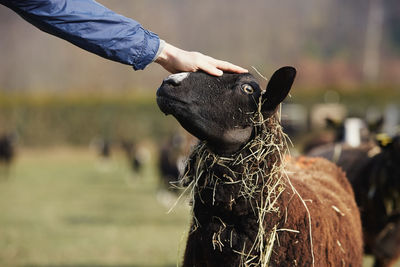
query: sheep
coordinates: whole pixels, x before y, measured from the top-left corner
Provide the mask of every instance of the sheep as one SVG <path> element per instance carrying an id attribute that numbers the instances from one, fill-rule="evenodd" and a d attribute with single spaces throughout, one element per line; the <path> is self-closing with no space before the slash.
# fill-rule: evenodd
<path id="1" fill-rule="evenodd" d="M 318 156 L 333 160 L 347 173 L 348 178 L 352 185 L 356 196 L 356 201 L 360 208 L 364 234 L 365 252 L 375 257 L 375 267 L 379 267 L 392 266 L 400 257 L 400 167 L 397 162 L 400 162 L 400 136 L 390 137 L 386 135 L 380 135 L 378 139 L 379 146 L 368 143 L 358 147 L 353 147 L 340 145 L 340 151 L 335 157 L 335 147 L 339 145 L 324 146 L 320 149 L 313 152 L 310 156 Z"/>
<path id="2" fill-rule="evenodd" d="M 93 137 L 89 144 L 89 148 L 94 150 L 100 158 L 104 159 L 106 160 L 110 158 L 111 156 L 112 141 L 108 138 L 100 137 L 95 137 L 94 139 Z"/>
<path id="3" fill-rule="evenodd" d="M 325 118 L 326 129 L 321 133 L 316 134 L 312 134 L 304 143 L 302 149 L 302 153 L 306 154 L 313 150 L 313 149 L 336 142 L 342 141 L 344 136 L 344 124 L 330 118 Z M 330 131 L 325 131 L 328 130 Z"/>
<path id="4" fill-rule="evenodd" d="M 138 154 L 137 149 L 138 151 L 137 145 L 135 142 L 128 140 L 122 140 L 120 143 L 122 149 L 125 153 L 132 171 L 136 174 L 136 173 L 140 173 L 143 167 L 143 163 Z"/>
<path id="5" fill-rule="evenodd" d="M 349 117 L 342 121 L 339 121 L 328 118 L 325 119 L 326 124 L 326 128 L 332 131 L 329 133 L 325 133 L 315 136 L 304 145 L 302 150 L 304 154 L 308 154 L 319 153 L 318 150 L 324 150 L 324 146 L 331 147 L 332 144 L 343 143 L 353 146 L 367 145 L 371 140 L 371 135 L 378 133 L 382 129 L 384 120 L 383 121 L 383 117 L 376 119 L 378 120 L 368 122 L 360 118 L 355 118 Z"/>
<path id="6" fill-rule="evenodd" d="M 15 134 L 4 134 L 0 136 L 0 166 L 3 165 L 4 169 L 4 174 L 6 178 L 8 177 L 9 173 L 9 169 L 12 162 L 15 156 L 15 148 L 16 138 Z"/>
<path id="7" fill-rule="evenodd" d="M 158 162 L 160 174 L 160 187 L 163 189 L 168 188 L 166 189 L 170 190 L 175 193 L 178 192 L 177 187 L 175 185 L 179 179 L 179 177 L 183 175 L 184 170 L 186 161 L 191 149 L 197 142 L 194 137 L 188 134 L 181 132 L 175 132 L 162 144 L 159 150 L 159 162 Z"/>
<path id="8" fill-rule="evenodd" d="M 335 165 L 324 159 L 313 159 L 302 157 L 295 159 L 287 156 L 287 139 L 282 130 L 277 114 L 278 106 L 288 94 L 297 72 L 293 67 L 284 67 L 274 72 L 265 90 L 261 90 L 254 75 L 225 73 L 220 77 L 211 76 L 202 72 L 174 74 L 166 78 L 157 91 L 157 104 L 163 113 L 173 115 L 183 127 L 201 141 L 189 157 L 182 183 L 191 194 L 192 220 L 184 254 L 183 267 L 200 266 L 362 266 L 362 235 L 360 218 L 352 189 L 343 172 Z"/>

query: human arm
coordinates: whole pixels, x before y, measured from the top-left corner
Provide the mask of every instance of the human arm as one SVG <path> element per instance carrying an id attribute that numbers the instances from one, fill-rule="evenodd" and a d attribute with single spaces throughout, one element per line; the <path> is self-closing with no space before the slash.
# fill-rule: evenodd
<path id="1" fill-rule="evenodd" d="M 108 59 L 133 66 L 135 70 L 143 69 L 154 60 L 158 50 L 160 42 L 159 36 L 145 29 L 137 22 L 129 18 L 119 15 L 96 2 L 91 0 L 0 0 L 0 4 L 7 6 L 13 10 L 30 23 L 44 31 L 68 41 L 88 51 Z"/>
<path id="2" fill-rule="evenodd" d="M 222 71 L 237 72 L 248 72 L 246 70 L 227 62 L 218 60 L 197 52 L 190 52 L 182 50 L 164 42 L 155 34 L 145 29 L 136 21 L 117 14 L 92 0 L 0 0 L 0 3 L 12 9 L 23 18 L 40 29 L 46 32 L 66 40 L 88 51 L 108 59 L 133 66 L 134 70 L 141 70 L 154 61 L 172 73 L 184 71 L 193 71 L 202 70 L 214 75 L 222 75 Z"/>

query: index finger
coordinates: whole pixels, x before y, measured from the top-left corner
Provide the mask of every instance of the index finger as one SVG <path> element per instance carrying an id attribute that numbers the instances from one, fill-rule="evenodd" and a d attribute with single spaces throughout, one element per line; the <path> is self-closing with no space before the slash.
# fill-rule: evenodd
<path id="1" fill-rule="evenodd" d="M 229 62 L 220 60 L 216 60 L 215 63 L 215 67 L 223 71 L 238 73 L 247 73 L 248 71 L 248 70 L 239 66 L 233 64 Z"/>

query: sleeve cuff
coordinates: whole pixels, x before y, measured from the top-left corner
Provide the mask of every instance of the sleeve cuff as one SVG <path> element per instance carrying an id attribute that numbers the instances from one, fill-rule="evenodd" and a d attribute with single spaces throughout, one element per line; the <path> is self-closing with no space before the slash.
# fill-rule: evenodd
<path id="1" fill-rule="evenodd" d="M 166 43 L 164 40 L 160 39 L 159 47 L 157 52 L 152 61 L 153 62 L 158 58 L 160 54 L 163 50 L 165 46 L 165 42 Z"/>

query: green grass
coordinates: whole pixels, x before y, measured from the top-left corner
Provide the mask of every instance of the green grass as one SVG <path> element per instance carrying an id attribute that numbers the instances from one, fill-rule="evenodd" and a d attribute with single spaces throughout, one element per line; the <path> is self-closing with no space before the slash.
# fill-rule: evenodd
<path id="1" fill-rule="evenodd" d="M 172 267 L 181 261 L 185 240 L 185 235 L 189 222 L 189 210 L 185 204 L 178 204 L 171 214 L 167 214 L 168 208 L 160 204 L 156 199 L 157 187 L 157 174 L 153 164 L 148 165 L 141 176 L 133 176 L 124 158 L 119 155 L 113 156 L 109 162 L 103 162 L 92 152 L 86 149 L 60 148 L 42 150 L 19 150 L 18 157 L 8 180 L 0 179 L 0 266 L 49 267 Z M 364 262 L 365 267 L 371 266 L 371 258 L 367 257 Z"/>
<path id="2" fill-rule="evenodd" d="M 180 205 L 170 214 L 166 214 L 167 208 L 158 203 L 156 199 L 157 186 L 154 168 L 146 168 L 143 177 L 133 177 L 125 161 L 120 157 L 115 157 L 109 162 L 102 163 L 95 155 L 87 151 L 74 149 L 19 151 L 19 156 L 8 180 L 0 181 L 0 266 L 157 266 L 175 266 L 180 259 L 179 247 L 183 251 L 184 234 L 188 226 L 189 211 L 184 204 Z"/>

